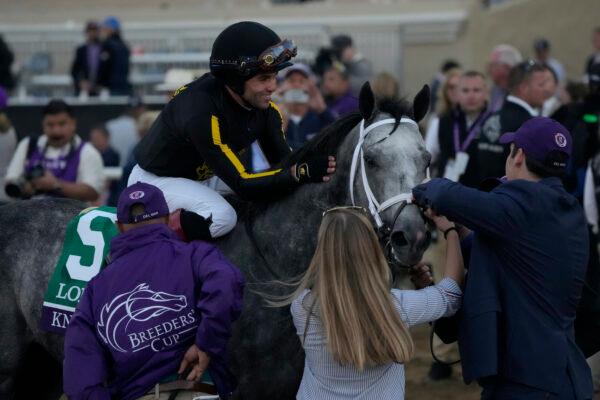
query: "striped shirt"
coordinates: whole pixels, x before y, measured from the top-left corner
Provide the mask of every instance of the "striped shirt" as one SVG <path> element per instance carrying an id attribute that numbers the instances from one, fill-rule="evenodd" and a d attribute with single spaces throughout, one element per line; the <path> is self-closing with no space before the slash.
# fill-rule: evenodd
<path id="1" fill-rule="evenodd" d="M 311 315 L 307 329 L 306 324 L 311 301 L 305 301 L 311 290 L 306 290 L 290 305 L 295 326 L 306 355 L 303 377 L 296 398 L 301 400 L 308 399 L 330 400 L 351 399 L 376 399 L 380 400 L 395 399 L 404 399 L 405 386 L 404 365 L 400 363 L 393 363 L 367 368 L 360 372 L 355 367 L 340 365 L 328 351 L 322 325 L 317 315 Z M 462 293 L 456 282 L 449 278 L 445 278 L 436 285 L 420 290 L 391 290 L 397 312 L 408 326 L 429 322 L 455 313 L 460 306 Z M 306 337 L 303 336 L 306 328 Z"/>

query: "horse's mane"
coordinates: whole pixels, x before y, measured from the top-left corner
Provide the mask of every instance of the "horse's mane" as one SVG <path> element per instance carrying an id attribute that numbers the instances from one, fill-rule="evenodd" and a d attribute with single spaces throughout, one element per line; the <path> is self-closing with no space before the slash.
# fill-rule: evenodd
<path id="1" fill-rule="evenodd" d="M 338 119 L 326 127 L 318 134 L 305 143 L 303 146 L 295 150 L 278 164 L 278 168 L 287 169 L 310 154 L 316 154 L 337 155 L 339 147 L 346 137 L 363 118 L 359 112 L 354 112 Z M 403 99 L 398 101 L 384 98 L 379 100 L 376 107 L 378 111 L 374 115 L 381 113 L 388 113 L 396 120 L 392 132 L 397 128 L 403 116 L 413 117 L 413 112 L 411 104 Z M 230 195 L 226 198 L 234 207 L 237 210 L 239 219 L 243 219 L 262 210 L 266 207 L 267 203 L 243 201 L 234 195 Z"/>
<path id="2" fill-rule="evenodd" d="M 288 168 L 295 164 L 309 154 L 318 154 L 337 155 L 337 151 L 340 145 L 352 129 L 361 121 L 362 117 L 360 113 L 354 112 L 338 119 L 324 129 L 318 134 L 298 149 L 289 154 L 279 165 L 283 168 Z M 395 101 L 390 99 L 384 98 L 377 103 L 377 110 L 381 113 L 389 113 L 396 121 L 392 131 L 396 130 L 402 116 L 408 116 L 412 118 L 413 113 L 412 106 L 407 101 L 403 100 Z"/>
<path id="3" fill-rule="evenodd" d="M 362 117 L 359 112 L 355 112 L 338 119 L 326 127 L 318 134 L 305 143 L 305 144 L 288 155 L 280 164 L 282 168 L 289 168 L 305 157 L 310 154 L 336 154 L 339 147 L 345 138 L 360 121 Z"/>

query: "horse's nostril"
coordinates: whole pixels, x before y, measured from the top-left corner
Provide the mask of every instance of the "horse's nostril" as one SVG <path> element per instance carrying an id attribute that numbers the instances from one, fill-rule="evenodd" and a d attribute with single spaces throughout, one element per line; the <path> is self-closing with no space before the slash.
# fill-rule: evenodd
<path id="1" fill-rule="evenodd" d="M 399 231 L 397 231 L 392 233 L 390 239 L 393 245 L 399 247 L 407 246 L 408 242 L 403 232 Z"/>

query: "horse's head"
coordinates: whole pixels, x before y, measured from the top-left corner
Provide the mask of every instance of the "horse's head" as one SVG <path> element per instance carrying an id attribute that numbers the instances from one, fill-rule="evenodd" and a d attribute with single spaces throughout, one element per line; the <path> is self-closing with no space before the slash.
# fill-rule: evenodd
<path id="1" fill-rule="evenodd" d="M 363 86 L 360 96 L 360 111 L 364 120 L 362 128 L 358 128 L 360 138 L 361 132 L 364 138 L 362 143 L 353 140 L 353 145 L 362 148 L 362 154 L 355 154 L 355 177 L 352 178 L 355 204 L 370 208 L 376 222 L 380 227 L 380 231 L 389 238 L 393 256 L 399 264 L 406 266 L 414 265 L 419 261 L 430 242 L 430 234 L 426 223 L 418 207 L 411 203 L 412 196 L 411 189 L 425 180 L 430 160 L 430 154 L 426 151 L 423 139 L 417 124 L 426 114 L 429 104 L 429 88 L 425 85 L 415 98 L 412 107 L 401 102 L 380 102 L 378 106 L 368 83 Z M 373 212 L 374 205 L 379 212 Z"/>

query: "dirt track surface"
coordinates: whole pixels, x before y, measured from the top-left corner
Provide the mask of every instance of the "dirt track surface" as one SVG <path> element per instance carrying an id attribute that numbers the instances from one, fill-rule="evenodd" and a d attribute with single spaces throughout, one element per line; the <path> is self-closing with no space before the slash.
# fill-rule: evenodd
<path id="1" fill-rule="evenodd" d="M 446 400 L 452 399 L 473 400 L 479 399 L 480 390 L 476 384 L 466 385 L 463 383 L 460 369 L 460 365 L 453 366 L 453 373 L 450 378 L 440 381 L 433 381 L 427 376 L 432 360 L 429 348 L 429 325 L 421 325 L 411 329 L 416 348 L 415 357 L 410 362 L 405 365 L 406 373 L 406 399 L 409 400 L 433 399 Z M 455 360 L 456 355 L 452 354 L 450 357 Z"/>

